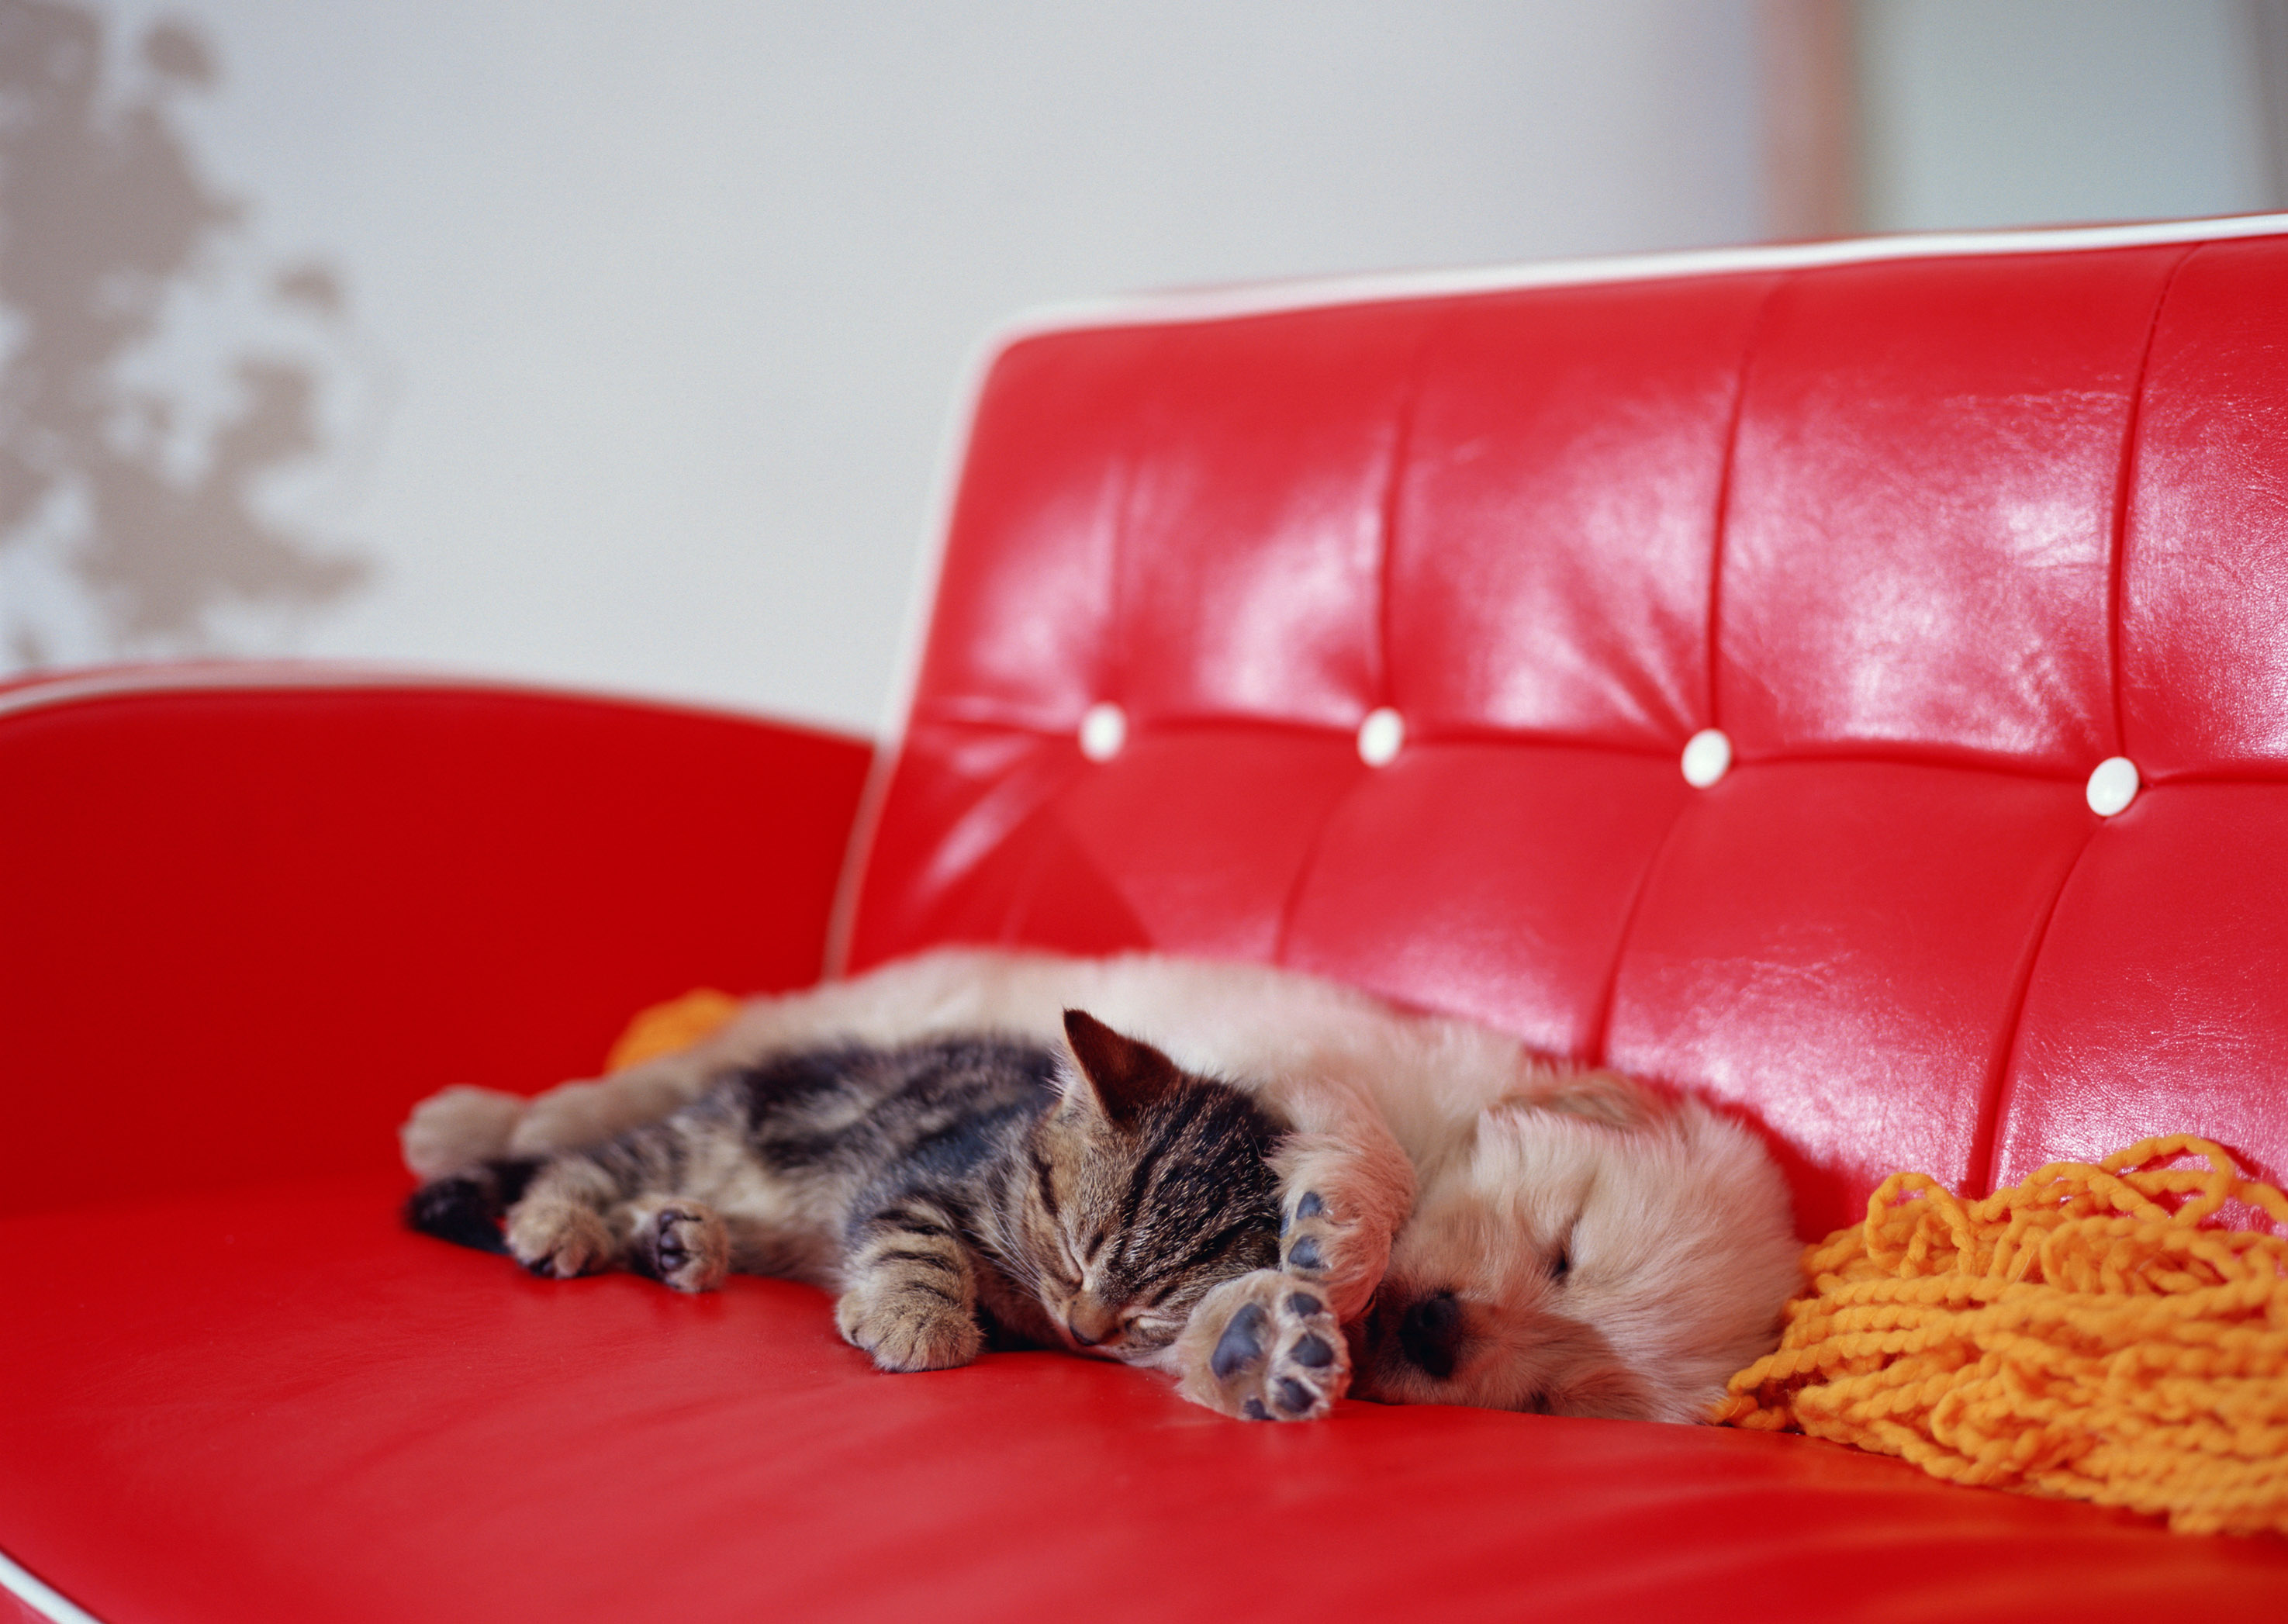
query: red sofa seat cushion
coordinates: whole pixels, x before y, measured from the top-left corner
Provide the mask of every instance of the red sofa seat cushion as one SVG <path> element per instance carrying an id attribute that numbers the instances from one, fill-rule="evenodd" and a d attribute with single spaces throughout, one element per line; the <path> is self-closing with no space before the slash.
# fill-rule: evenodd
<path id="1" fill-rule="evenodd" d="M 2173 1537 L 2141 1518 L 1938 1485 L 1902 1463 L 1793 1438 L 1441 1408 L 1347 1405 L 1319 1426 L 1241 1426 L 1186 1404 L 1156 1376 L 1048 1353 L 995 1355 L 957 1373 L 885 1377 L 836 1337 L 823 1295 L 788 1283 L 735 1278 L 720 1295 L 685 1299 L 628 1275 L 558 1284 L 396 1229 L 394 1180 L 366 1177 L 5 1221 L 11 1333 L 0 1340 L 0 1521 L 11 1555 L 105 1620 L 401 1624 L 409 1619 L 969 1620 L 1111 1616 L 1644 1619 L 1678 1616 L 2019 1620 L 2064 1595 L 2098 1596 L 2130 1615 L 2204 1609 L 2255 1616 L 2284 1589 L 2276 1544 Z"/>

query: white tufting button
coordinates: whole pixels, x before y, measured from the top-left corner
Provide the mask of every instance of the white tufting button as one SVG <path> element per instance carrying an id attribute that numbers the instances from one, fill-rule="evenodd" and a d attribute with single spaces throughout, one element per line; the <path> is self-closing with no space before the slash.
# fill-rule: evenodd
<path id="1" fill-rule="evenodd" d="M 1732 763 L 1732 748 L 1728 736 L 1720 730 L 1711 728 L 1696 733 L 1688 742 L 1681 756 L 1681 771 L 1687 781 L 1696 788 L 1711 788 L 1726 775 Z"/>
<path id="2" fill-rule="evenodd" d="M 1092 761 L 1105 762 L 1118 755 L 1124 746 L 1127 726 L 1124 712 L 1119 705 L 1109 701 L 1101 701 L 1090 707 L 1083 717 L 1079 731 L 1079 746 L 1084 757 Z"/>
<path id="3" fill-rule="evenodd" d="M 2125 809 L 2140 792 L 2141 777 L 2133 763 L 2125 757 L 2114 757 L 2102 761 L 2091 773 L 2085 791 L 2088 805 L 2098 815 L 2110 818 Z"/>
<path id="4" fill-rule="evenodd" d="M 1402 717 L 1396 710 L 1384 706 L 1370 711 L 1362 720 L 1358 730 L 1356 744 L 1359 756 L 1369 765 L 1378 767 L 1386 765 L 1396 757 L 1403 745 L 1405 730 Z"/>

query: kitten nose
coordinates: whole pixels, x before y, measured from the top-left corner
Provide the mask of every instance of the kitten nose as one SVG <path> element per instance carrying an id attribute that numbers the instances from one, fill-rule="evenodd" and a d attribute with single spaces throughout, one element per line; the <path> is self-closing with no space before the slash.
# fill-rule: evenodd
<path id="1" fill-rule="evenodd" d="M 1117 1327 L 1117 1317 L 1113 1311 L 1086 1295 L 1069 1303 L 1066 1316 L 1067 1329 L 1076 1343 L 1083 1347 L 1094 1347 L 1110 1339 Z"/>
<path id="2" fill-rule="evenodd" d="M 1410 1305 L 1401 1318 L 1398 1331 L 1401 1350 L 1406 1359 L 1430 1375 L 1442 1379 L 1451 1376 L 1463 1335 L 1461 1309 L 1451 1292 L 1442 1292 Z"/>

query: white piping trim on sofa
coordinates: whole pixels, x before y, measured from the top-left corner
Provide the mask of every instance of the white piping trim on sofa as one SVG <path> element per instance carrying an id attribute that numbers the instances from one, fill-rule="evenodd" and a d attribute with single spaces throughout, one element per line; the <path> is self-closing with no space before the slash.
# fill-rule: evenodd
<path id="1" fill-rule="evenodd" d="M 822 733 L 840 730 L 709 703 L 568 685 L 547 684 L 384 662 L 266 661 L 201 661 L 70 671 L 52 677 L 30 677 L 21 687 L 0 693 L 0 718 L 44 709 L 128 696 L 179 692 L 276 691 L 377 688 L 459 690 L 544 698 L 565 698 L 687 712 L 742 721 L 767 721 Z"/>
<path id="2" fill-rule="evenodd" d="M 824 974 L 831 980 L 843 973 L 881 807 L 902 749 L 945 558 L 960 478 L 985 382 L 1003 352 L 1029 337 L 1100 327 L 1203 322 L 1316 308 L 1604 282 L 1651 281 L 1908 259 L 2076 251 L 2288 234 L 2288 213 L 2135 224 L 1908 234 L 1529 262 L 1497 266 L 1360 274 L 1119 296 L 1035 307 L 989 330 L 970 351 L 953 398 L 955 405 L 933 478 L 923 555 L 909 604 L 894 678 L 830 915 Z"/>
<path id="3" fill-rule="evenodd" d="M 1586 284 L 1663 280 L 1911 259 L 2066 252 L 2288 235 L 2288 212 L 2260 215 L 2104 226 L 1919 234 L 1529 262 L 1497 266 L 1386 273 L 1172 290 L 1051 305 L 1020 313 L 994 334 L 996 351 L 1030 336 L 1088 328 L 1206 321 L 1299 310 Z"/>
<path id="4" fill-rule="evenodd" d="M 58 1624 L 103 1624 L 99 1620 L 60 1595 L 0 1552 L 0 1586 L 25 1605 Z"/>

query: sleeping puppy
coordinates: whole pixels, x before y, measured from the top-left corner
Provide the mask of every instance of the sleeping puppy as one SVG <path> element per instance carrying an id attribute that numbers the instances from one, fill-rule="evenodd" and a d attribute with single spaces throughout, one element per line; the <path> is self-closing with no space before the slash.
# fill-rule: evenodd
<path id="1" fill-rule="evenodd" d="M 1363 994 L 1289 971 L 1142 955 L 1093 960 L 981 949 L 944 949 L 802 993 L 751 1000 L 731 1024 L 695 1047 L 595 1081 L 568 1083 L 531 1100 L 484 1089 L 449 1088 L 419 1105 L 401 1131 L 408 1167 L 429 1180 L 502 1154 L 533 1157 L 592 1145 L 687 1104 L 718 1077 L 769 1055 L 847 1039 L 887 1046 L 949 1032 L 1000 1031 L 1053 1042 L 1065 1009 L 1079 1007 L 1164 1049 L 1180 1066 L 1237 1081 L 1289 1129 L 1273 1158 L 1283 1192 L 1282 1266 L 1229 1280 L 1200 1303 L 1170 1358 L 1187 1396 L 1231 1415 L 1296 1420 L 1322 1415 L 1343 1392 L 1388 1402 L 1448 1402 L 1556 1414 L 1690 1422 L 1703 1417 L 1729 1374 L 1776 1345 L 1779 1306 L 1801 1281 L 1784 1184 L 1754 1137 L 1694 1100 L 1667 1098 L 1617 1075 L 1552 1066 L 1504 1035 L 1463 1021 L 1400 1012 Z"/>

